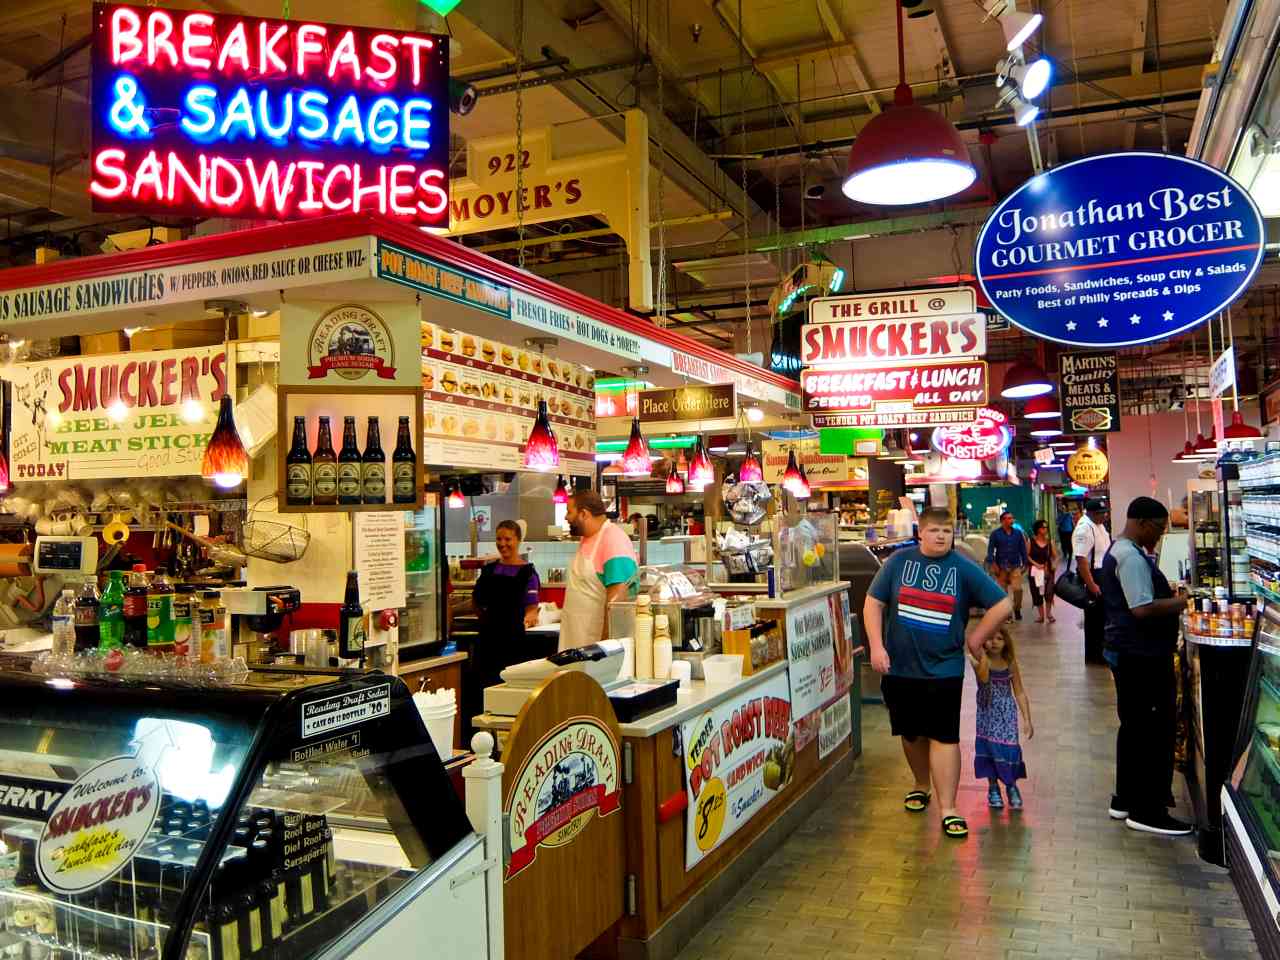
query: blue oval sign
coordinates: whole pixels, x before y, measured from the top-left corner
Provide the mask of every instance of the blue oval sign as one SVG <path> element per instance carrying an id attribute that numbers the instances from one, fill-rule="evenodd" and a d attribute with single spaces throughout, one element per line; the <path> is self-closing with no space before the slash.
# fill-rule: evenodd
<path id="1" fill-rule="evenodd" d="M 985 222 L 977 242 L 976 271 L 984 293 L 997 310 L 1016 325 L 1037 336 L 1062 343 L 1091 347 L 1118 347 L 1163 339 L 1195 326 L 1235 300 L 1254 278 L 1265 252 L 1262 216 L 1246 191 L 1218 169 L 1182 156 L 1134 152 L 1083 158 L 1033 178 L 1004 200 Z"/>

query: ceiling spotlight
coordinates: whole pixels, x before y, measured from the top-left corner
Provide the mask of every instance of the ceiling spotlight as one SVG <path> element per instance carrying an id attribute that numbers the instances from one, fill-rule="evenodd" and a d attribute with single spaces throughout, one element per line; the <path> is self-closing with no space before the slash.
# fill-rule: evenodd
<path id="1" fill-rule="evenodd" d="M 459 116 L 464 116 L 470 113 L 478 101 L 479 93 L 473 85 L 456 79 L 450 79 L 448 83 L 448 94 L 450 111 Z"/>
<path id="2" fill-rule="evenodd" d="M 1003 87 L 1005 83 L 1011 81 L 1016 85 L 1021 96 L 1028 100 L 1036 99 L 1046 90 L 1052 77 L 1052 64 L 1048 59 L 1041 57 L 1036 59 L 1029 64 L 1023 62 L 1020 53 L 1014 52 L 997 63 L 996 86 Z"/>
<path id="3" fill-rule="evenodd" d="M 1017 10 L 1017 0 L 988 0 L 984 20 L 994 18 L 998 19 L 1006 40 L 1006 49 L 1012 51 L 1023 45 L 1042 24 L 1042 16 L 1038 13 L 1027 13 Z"/>
<path id="4" fill-rule="evenodd" d="M 811 184 L 806 187 L 805 194 L 806 199 L 813 200 L 820 200 L 825 194 L 825 185 L 820 183 Z"/>
<path id="5" fill-rule="evenodd" d="M 1017 361 L 1007 370 L 1001 392 L 1001 396 L 1007 399 L 1024 399 L 1050 393 L 1054 390 L 1054 383 L 1041 367 L 1026 356 Z"/>
<path id="6" fill-rule="evenodd" d="M 1015 106 L 1014 116 L 1016 124 L 1021 127 L 1025 127 L 1031 123 L 1037 118 L 1040 111 L 1040 106 L 1022 101 Z"/>

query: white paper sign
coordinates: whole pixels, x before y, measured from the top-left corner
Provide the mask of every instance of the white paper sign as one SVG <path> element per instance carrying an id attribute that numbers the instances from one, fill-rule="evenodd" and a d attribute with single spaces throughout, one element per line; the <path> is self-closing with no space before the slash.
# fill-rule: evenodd
<path id="1" fill-rule="evenodd" d="M 1215 397 L 1220 396 L 1236 384 L 1236 368 L 1234 352 L 1234 346 L 1230 346 L 1213 362 L 1210 373 L 1210 385 L 1211 395 Z"/>
<path id="2" fill-rule="evenodd" d="M 362 606 L 367 612 L 388 609 L 397 609 L 405 606 L 406 581 L 405 574 L 405 514 L 398 511 L 372 511 L 353 514 L 355 569 L 359 571 Z"/>
<path id="3" fill-rule="evenodd" d="M 830 604 L 826 596 L 788 608 L 786 615 L 786 623 L 791 701 L 796 717 L 803 717 L 821 708 L 835 694 L 835 671 L 834 638 Z"/>
<path id="4" fill-rule="evenodd" d="M 819 761 L 825 758 L 851 737 L 852 729 L 850 698 L 846 695 L 839 698 L 822 712 L 821 723 L 818 740 Z"/>
<path id="5" fill-rule="evenodd" d="M 686 870 L 691 869 L 738 830 L 787 787 L 794 773 L 796 751 L 792 728 L 792 712 L 786 678 L 776 675 L 743 690 L 692 720 L 681 723 L 681 730 L 689 805 L 686 815 Z"/>

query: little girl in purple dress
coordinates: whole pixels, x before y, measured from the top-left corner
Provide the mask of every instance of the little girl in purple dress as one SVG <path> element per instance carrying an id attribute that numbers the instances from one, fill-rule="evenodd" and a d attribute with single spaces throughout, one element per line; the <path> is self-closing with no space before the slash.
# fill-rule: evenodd
<path id="1" fill-rule="evenodd" d="M 1028 741 L 1034 734 L 1028 698 L 1022 683 L 1011 631 L 1007 625 L 986 640 L 981 658 L 971 658 L 978 679 L 974 775 L 989 782 L 988 805 L 994 809 L 1004 808 L 1005 803 L 1000 790 L 1000 783 L 1005 783 L 1009 808 L 1022 809 L 1023 803 L 1016 781 L 1027 777 L 1019 740 L 1019 711 L 1022 715 Z"/>

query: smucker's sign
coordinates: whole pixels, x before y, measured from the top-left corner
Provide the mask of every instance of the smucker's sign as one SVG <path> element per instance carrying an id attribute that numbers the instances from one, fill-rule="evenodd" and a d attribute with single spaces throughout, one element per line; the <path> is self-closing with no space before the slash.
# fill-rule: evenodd
<path id="1" fill-rule="evenodd" d="M 69 480 L 135 477 L 143 475 L 186 476 L 199 474 L 203 453 L 216 421 L 217 404 L 228 388 L 226 354 L 222 345 L 189 349 L 64 358 L 44 362 L 13 365 L 4 372 L 12 386 L 11 465 L 14 480 Z"/>

